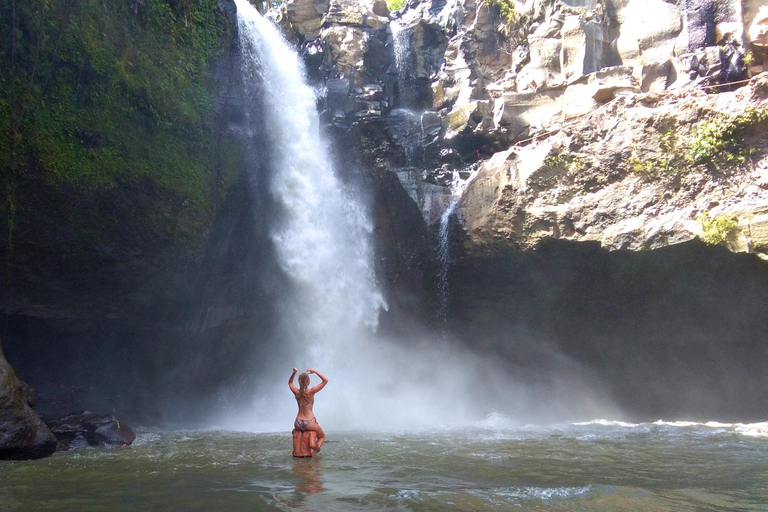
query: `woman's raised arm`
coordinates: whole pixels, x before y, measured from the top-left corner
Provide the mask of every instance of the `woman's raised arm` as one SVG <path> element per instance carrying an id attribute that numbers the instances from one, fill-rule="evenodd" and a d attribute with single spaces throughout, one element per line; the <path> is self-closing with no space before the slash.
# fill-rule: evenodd
<path id="1" fill-rule="evenodd" d="M 323 389 L 328 382 L 328 379 L 323 375 L 314 369 L 310 368 L 305 371 L 309 374 L 315 373 L 319 378 L 323 381 L 308 391 L 313 394 Z"/>
<path id="2" fill-rule="evenodd" d="M 296 394 L 300 391 L 299 390 L 294 384 L 294 380 L 295 376 L 298 371 L 299 370 L 295 367 L 294 367 L 291 375 L 288 382 L 290 388 L 293 393 Z"/>

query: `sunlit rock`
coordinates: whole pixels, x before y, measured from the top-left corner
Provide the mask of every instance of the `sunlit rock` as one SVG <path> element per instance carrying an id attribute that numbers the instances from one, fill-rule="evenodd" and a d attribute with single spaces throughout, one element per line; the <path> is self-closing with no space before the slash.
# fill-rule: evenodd
<path id="1" fill-rule="evenodd" d="M 683 28 L 682 14 L 676 5 L 662 0 L 631 0 L 620 12 L 621 33 L 617 41 L 618 51 L 624 65 L 648 64 L 667 61 L 673 54 L 676 41 Z"/>
<path id="2" fill-rule="evenodd" d="M 765 152 L 754 146 L 752 164 L 724 163 L 738 169 L 728 172 L 689 163 L 691 147 L 702 137 L 701 118 L 717 118 L 724 126 L 751 111 L 764 111 L 768 106 L 768 78 L 762 75 L 753 80 L 748 88 L 715 96 L 682 92 L 663 96 L 646 95 L 637 102 L 635 94 L 621 96 L 603 108 L 586 107 L 580 118 L 568 127 L 525 146 L 497 153 L 483 164 L 477 177 L 468 187 L 461 202 L 461 211 L 472 247 L 501 248 L 533 248 L 544 238 L 560 238 L 578 241 L 595 241 L 610 249 L 652 249 L 708 236 L 705 228 L 706 218 L 722 219 L 724 245 L 735 251 L 752 252 L 765 256 L 766 209 L 768 205 L 768 183 L 764 178 L 768 165 Z M 567 88 L 565 100 L 568 104 L 568 90 L 581 97 L 588 97 L 588 82 Z M 748 144 L 756 144 L 763 121 L 746 134 Z M 624 82 L 627 91 L 636 90 L 636 84 Z"/>
<path id="3" fill-rule="evenodd" d="M 294 31 L 305 39 L 314 39 L 318 36 L 330 4 L 330 0 L 288 0 L 284 4 L 287 15 Z"/>
<path id="4" fill-rule="evenodd" d="M 761 7 L 750 23 L 747 33 L 749 39 L 752 44 L 762 47 L 768 47 L 768 5 L 761 6 Z"/>

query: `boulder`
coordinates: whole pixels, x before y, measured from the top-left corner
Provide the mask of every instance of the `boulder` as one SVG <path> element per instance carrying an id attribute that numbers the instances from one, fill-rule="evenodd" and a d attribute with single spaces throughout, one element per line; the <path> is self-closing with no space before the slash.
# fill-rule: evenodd
<path id="1" fill-rule="evenodd" d="M 328 68 L 335 67 L 340 78 L 349 79 L 355 85 L 361 84 L 364 77 L 364 59 L 368 49 L 369 34 L 361 28 L 355 26 L 335 25 L 323 30 L 321 34 L 325 64 Z"/>
<path id="2" fill-rule="evenodd" d="M 768 5 L 763 5 L 759 10 L 749 26 L 747 33 L 748 38 L 751 43 L 757 46 L 764 47 L 768 47 Z"/>
<path id="3" fill-rule="evenodd" d="M 683 23 L 682 14 L 677 5 L 660 0 L 630 0 L 626 6 L 620 11 L 621 34 L 616 43 L 623 65 L 631 65 L 648 64 L 666 61 L 673 56 L 675 47 L 678 37 L 683 29 Z"/>
<path id="4" fill-rule="evenodd" d="M 106 444 L 115 445 L 131 445 L 137 436 L 130 427 L 113 415 L 102 415 L 87 411 L 79 413 L 71 414 L 50 422 L 49 423 L 51 430 L 58 440 L 60 449 L 69 449 L 87 446 L 97 446 Z"/>
<path id="5" fill-rule="evenodd" d="M 56 450 L 56 439 L 49 429 L 38 415 L 31 409 L 29 402 L 32 397 L 31 389 L 18 379 L 4 356 L 0 345 L 0 459 L 29 459 L 45 457 L 50 455 Z"/>
<path id="6" fill-rule="evenodd" d="M 323 24 L 324 17 L 329 8 L 330 0 L 287 0 L 284 5 L 288 17 L 295 33 L 300 35 L 306 40 L 310 40 L 318 37 L 321 28 Z"/>
<path id="7" fill-rule="evenodd" d="M 468 134 L 478 131 L 488 133 L 493 127 L 493 118 L 492 105 L 490 101 L 472 101 L 472 102 L 456 105 L 453 109 L 444 119 L 445 139 L 451 139 L 461 134 Z"/>

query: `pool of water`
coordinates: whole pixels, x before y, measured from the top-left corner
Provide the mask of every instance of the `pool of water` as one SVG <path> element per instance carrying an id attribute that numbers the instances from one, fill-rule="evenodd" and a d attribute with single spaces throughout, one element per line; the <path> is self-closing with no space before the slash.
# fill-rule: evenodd
<path id="1" fill-rule="evenodd" d="M 333 511 L 383 510 L 428 511 L 521 510 L 641 510 L 645 511 L 768 510 L 768 437 L 757 430 L 768 431 L 768 425 L 695 424 L 662 422 L 633 425 L 603 421 L 569 425 L 455 429 L 424 432 L 331 432 L 321 454 L 315 459 L 292 459 L 290 433 L 248 433 L 224 431 L 142 431 L 132 447 L 92 448 L 56 453 L 50 458 L 34 461 L 0 461 L 0 511 L 79 511 L 280 510 Z"/>

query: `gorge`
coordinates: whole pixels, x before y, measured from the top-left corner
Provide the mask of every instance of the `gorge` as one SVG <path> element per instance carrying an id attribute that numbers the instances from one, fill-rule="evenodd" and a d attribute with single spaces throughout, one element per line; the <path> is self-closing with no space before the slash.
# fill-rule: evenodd
<path id="1" fill-rule="evenodd" d="M 409 0 L 401 12 L 390 12 L 384 1 L 292 0 L 268 12 L 289 43 L 243 0 L 184 4 L 156 0 L 104 14 L 96 1 L 77 7 L 3 4 L 17 46 L 4 48 L 3 59 L 22 70 L 3 79 L 4 253 L 0 323 L 3 352 L 20 379 L 38 388 L 38 411 L 48 419 L 81 409 L 115 411 L 139 424 L 217 426 L 232 430 L 279 431 L 293 406 L 279 396 L 292 365 L 326 368 L 340 391 L 328 398 L 322 421 L 339 430 L 364 426 L 366 403 L 380 428 L 400 429 L 431 424 L 468 425 L 500 412 L 518 424 L 614 418 L 630 421 L 666 419 L 753 421 L 765 419 L 768 310 L 766 113 L 768 96 L 762 2 L 655 1 L 645 10 L 637 0 L 504 2 Z M 174 60 L 149 62 L 173 48 Z"/>

